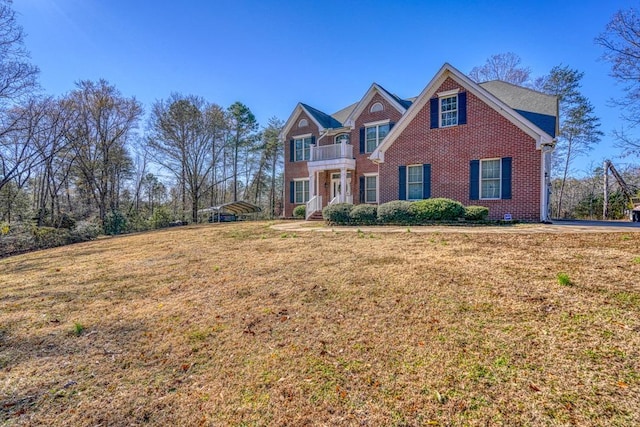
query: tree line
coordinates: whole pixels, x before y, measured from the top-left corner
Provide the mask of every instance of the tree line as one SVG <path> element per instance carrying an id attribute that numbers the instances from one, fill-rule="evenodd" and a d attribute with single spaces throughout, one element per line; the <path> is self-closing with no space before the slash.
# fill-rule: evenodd
<path id="1" fill-rule="evenodd" d="M 283 123 L 274 116 L 262 129 L 248 106 L 237 101 L 226 108 L 197 96 L 174 93 L 152 105 L 146 121 L 142 104 L 134 98 L 123 95 L 114 85 L 105 80 L 77 82 L 73 90 L 60 97 L 43 95 L 37 83 L 38 68 L 31 64 L 24 43 L 24 35 L 9 0 L 0 0 L 0 221 L 11 222 L 33 219 L 37 225 L 60 226 L 68 216 L 76 220 L 96 218 L 103 226 L 128 223 L 135 230 L 150 226 L 149 219 L 165 223 L 170 221 L 197 222 L 199 209 L 232 201 L 245 200 L 261 206 L 266 217 L 279 216 L 282 202 L 282 148 L 277 140 Z"/>
<path id="2" fill-rule="evenodd" d="M 225 107 L 197 96 L 173 93 L 151 105 L 146 119 L 140 102 L 123 94 L 107 80 L 77 82 L 73 91 L 58 97 L 44 95 L 38 85 L 38 67 L 30 63 L 22 29 L 16 20 L 11 0 L 0 0 L 0 222 L 33 221 L 37 224 L 59 227 L 71 221 L 96 219 L 104 228 L 137 230 L 166 224 L 171 221 L 196 222 L 201 208 L 243 199 L 261 206 L 265 217 L 278 217 L 282 204 L 282 146 L 277 139 L 284 122 L 274 117 L 261 127 L 249 107 L 239 102 Z M 581 200 L 596 193 L 584 190 L 582 196 L 576 196 L 577 188 L 594 188 L 593 184 L 578 185 L 572 177 L 572 166 L 576 158 L 586 155 L 604 136 L 593 106 L 581 91 L 582 72 L 565 65 L 554 66 L 548 74 L 534 78 L 515 53 L 492 55 L 483 65 L 473 68 L 468 75 L 477 82 L 499 79 L 557 96 L 560 103 L 560 132 L 553 162 L 553 216 L 572 216 Z M 640 124 L 640 18 L 632 8 L 617 13 L 594 42 L 603 47 L 603 58 L 612 64 L 611 76 L 625 85 L 625 98 L 617 101 L 626 113 L 621 119 L 628 129 Z M 612 135 L 627 156 L 640 155 L 640 143 L 621 128 Z M 636 169 L 627 170 L 629 182 L 635 182 L 633 174 Z"/>

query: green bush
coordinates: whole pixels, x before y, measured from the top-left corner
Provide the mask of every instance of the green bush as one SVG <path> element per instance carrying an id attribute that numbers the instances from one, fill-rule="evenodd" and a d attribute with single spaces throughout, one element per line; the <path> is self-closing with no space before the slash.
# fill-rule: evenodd
<path id="1" fill-rule="evenodd" d="M 386 224 L 413 224 L 415 220 L 411 208 L 412 202 L 398 200 L 400 201 L 393 201 L 382 204 L 377 208 L 377 217 L 379 223 Z"/>
<path id="2" fill-rule="evenodd" d="M 297 218 L 306 218 L 306 206 L 304 205 L 299 205 L 295 207 L 293 211 L 293 216 Z"/>
<path id="3" fill-rule="evenodd" d="M 328 223 L 336 225 L 346 225 L 350 223 L 350 213 L 354 206 L 348 203 L 339 203 L 337 204 L 329 205 L 324 208 L 322 212 L 323 217 Z"/>
<path id="4" fill-rule="evenodd" d="M 471 221 L 483 221 L 487 219 L 489 214 L 489 208 L 482 206 L 467 206 L 465 208 L 464 219 Z"/>
<path id="5" fill-rule="evenodd" d="M 415 217 L 416 223 L 421 223 L 431 221 L 454 221 L 464 216 L 465 210 L 462 204 L 453 200 L 445 198 L 432 198 L 414 202 L 411 206 L 411 211 Z"/>
<path id="6" fill-rule="evenodd" d="M 351 223 L 357 225 L 372 225 L 377 223 L 377 207 L 373 205 L 361 204 L 353 207 L 350 213 Z"/>
<path id="7" fill-rule="evenodd" d="M 115 210 L 110 212 L 106 214 L 103 224 L 104 233 L 110 235 L 115 235 L 124 233 L 127 229 L 127 220 L 125 216 L 120 211 Z"/>
<path id="8" fill-rule="evenodd" d="M 156 229 L 169 227 L 173 219 L 170 211 L 167 207 L 163 206 L 158 206 L 160 207 L 155 208 L 150 220 L 152 227 Z"/>

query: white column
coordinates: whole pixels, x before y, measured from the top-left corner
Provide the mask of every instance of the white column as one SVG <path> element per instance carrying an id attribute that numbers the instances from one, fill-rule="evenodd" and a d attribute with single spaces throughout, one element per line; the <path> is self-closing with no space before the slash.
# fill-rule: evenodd
<path id="1" fill-rule="evenodd" d="M 316 172 L 315 171 L 309 174 L 309 197 L 310 199 L 314 197 L 315 195 L 315 176 Z"/>
<path id="2" fill-rule="evenodd" d="M 340 203 L 344 203 L 346 200 L 346 186 L 347 184 L 346 179 L 347 177 L 346 168 L 341 168 L 340 171 L 340 200 L 339 198 Z"/>

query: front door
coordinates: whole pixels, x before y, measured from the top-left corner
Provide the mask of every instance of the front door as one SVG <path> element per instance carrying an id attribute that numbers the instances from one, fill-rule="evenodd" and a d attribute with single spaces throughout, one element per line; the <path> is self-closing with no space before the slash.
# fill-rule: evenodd
<path id="1" fill-rule="evenodd" d="M 337 174 L 339 178 L 335 178 L 335 174 L 333 174 L 331 181 L 331 200 L 332 200 L 340 195 L 341 191 L 341 185 L 339 174 Z"/>
<path id="2" fill-rule="evenodd" d="M 335 198 L 340 196 L 342 192 L 341 185 L 340 173 L 331 173 L 331 201 Z M 347 174 L 347 191 L 346 195 L 349 196 L 350 194 L 351 174 L 349 171 Z"/>

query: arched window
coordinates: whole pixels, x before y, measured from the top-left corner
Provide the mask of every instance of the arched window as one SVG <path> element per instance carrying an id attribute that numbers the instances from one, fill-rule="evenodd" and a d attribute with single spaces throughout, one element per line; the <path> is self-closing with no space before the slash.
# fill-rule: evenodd
<path id="1" fill-rule="evenodd" d="M 304 118 L 299 121 L 298 126 L 300 128 L 308 126 L 308 122 L 306 118 L 305 120 Z"/>
<path id="2" fill-rule="evenodd" d="M 351 136 L 347 133 L 343 133 L 338 135 L 335 137 L 335 144 L 339 144 L 343 142 L 348 143 L 349 143 L 350 137 Z"/>
<path id="3" fill-rule="evenodd" d="M 377 112 L 384 111 L 384 107 L 381 102 L 376 102 L 371 106 L 370 111 L 372 113 Z"/>

